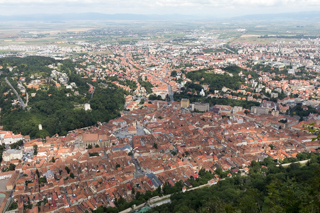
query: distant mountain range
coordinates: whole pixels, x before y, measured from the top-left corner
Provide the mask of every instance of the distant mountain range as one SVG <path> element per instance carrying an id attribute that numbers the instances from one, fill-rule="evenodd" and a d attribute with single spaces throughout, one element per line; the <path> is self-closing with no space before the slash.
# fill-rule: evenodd
<path id="1" fill-rule="evenodd" d="M 249 21 L 264 21 L 271 20 L 286 21 L 290 20 L 305 21 L 319 21 L 320 19 L 320 12 L 314 11 L 309 11 L 307 12 L 295 12 L 289 13 L 269 14 L 257 14 L 241 16 L 233 18 L 231 18 L 232 20 Z"/>
<path id="2" fill-rule="evenodd" d="M 78 21 L 91 20 L 95 20 L 99 21 L 108 20 L 135 20 L 139 21 L 162 20 L 190 20 L 198 17 L 187 15 L 172 14 L 170 15 L 154 15 L 132 14 L 112 14 L 92 13 L 72 13 L 68 14 L 46 14 L 24 15 L 4 16 L 0 16 L 0 21 L 37 21 L 56 22 L 69 21 L 73 21 L 80 20 Z"/>
<path id="3" fill-rule="evenodd" d="M 180 21 L 184 20 L 187 21 L 195 20 L 200 21 L 200 20 L 204 21 L 206 20 L 211 21 L 218 20 L 222 21 L 224 20 L 231 21 L 229 20 L 240 21 L 258 21 L 277 20 L 281 21 L 296 20 L 320 21 L 320 12 L 314 11 L 310 12 L 287 13 L 275 14 L 257 14 L 241 16 L 230 18 L 220 18 L 216 16 L 202 15 L 183 15 L 179 14 L 161 15 L 154 15 L 132 14 L 113 14 L 91 13 L 81 13 L 59 14 L 46 14 L 24 15 L 0 16 L 0 21 L 35 21 L 54 22 L 73 21 L 80 20 L 78 21 L 91 20 L 101 21 L 116 20 L 123 20 L 150 21 L 155 20 L 164 21 L 168 20 L 169 21 L 175 20 Z"/>

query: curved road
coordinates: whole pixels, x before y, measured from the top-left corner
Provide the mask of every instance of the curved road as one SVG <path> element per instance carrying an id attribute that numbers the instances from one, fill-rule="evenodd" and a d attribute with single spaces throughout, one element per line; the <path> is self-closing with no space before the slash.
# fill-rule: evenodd
<path id="1" fill-rule="evenodd" d="M 5 80 L 7 83 L 11 88 L 14 92 L 17 97 L 22 108 L 23 109 L 25 109 L 25 105 L 26 106 L 22 99 L 19 95 L 15 89 L 8 80 L 6 76 L 5 79 Z"/>

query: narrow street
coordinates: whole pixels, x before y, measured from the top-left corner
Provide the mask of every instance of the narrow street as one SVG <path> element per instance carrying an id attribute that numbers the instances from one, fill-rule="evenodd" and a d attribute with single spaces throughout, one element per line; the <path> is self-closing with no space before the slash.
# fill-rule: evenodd
<path id="1" fill-rule="evenodd" d="M 131 155 L 132 161 L 134 163 L 135 167 L 134 178 L 138 178 L 144 176 L 145 176 L 145 171 L 144 173 L 140 166 L 138 161 L 134 156 L 134 149 L 132 140 L 133 136 L 138 135 L 145 135 L 144 131 L 143 130 L 143 126 L 141 126 L 137 124 L 136 126 L 137 132 L 136 134 L 132 134 L 128 133 L 127 128 L 123 128 L 125 129 L 119 131 L 114 134 L 116 138 L 128 138 L 130 143 L 131 148 L 132 146 L 132 151 L 133 155 Z"/>
<path id="2" fill-rule="evenodd" d="M 71 203 L 69 198 L 68 195 L 66 188 L 65 187 L 63 188 L 65 192 L 65 196 L 67 199 L 69 206 L 71 206 Z"/>

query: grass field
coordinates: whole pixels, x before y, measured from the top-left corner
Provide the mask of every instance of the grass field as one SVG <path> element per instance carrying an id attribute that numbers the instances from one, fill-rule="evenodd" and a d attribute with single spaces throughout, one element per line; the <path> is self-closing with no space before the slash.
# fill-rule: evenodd
<path id="1" fill-rule="evenodd" d="M 280 41 L 278 40 L 285 41 L 287 43 L 292 42 L 298 39 L 282 38 L 258 38 L 262 35 L 252 34 L 245 34 L 240 37 L 236 38 L 233 42 L 246 42 L 258 44 L 271 44 L 269 43 Z M 270 36 L 272 36 L 271 33 Z"/>
<path id="2" fill-rule="evenodd" d="M 188 23 L 152 21 L 147 22 L 137 21 L 83 21 L 73 21 L 75 22 L 55 23 L 40 23 L 26 22 L 20 23 L 16 22 L 4 23 L 0 24 L 0 46 L 15 45 L 44 45 L 53 44 L 64 47 L 72 47 L 77 46 L 62 42 L 69 41 L 75 42 L 78 41 L 95 42 L 111 44 L 117 43 L 121 44 L 134 43 L 142 37 L 150 37 L 150 40 L 156 40 L 160 41 L 181 38 L 191 33 L 188 30 L 198 29 L 201 24 L 201 31 L 206 34 L 219 35 L 218 39 L 225 40 L 225 42 L 248 42 L 260 44 L 267 44 L 281 39 L 279 38 L 257 38 L 264 35 L 296 36 L 297 34 L 312 35 L 320 35 L 320 23 L 311 24 L 295 23 L 280 23 L 276 22 L 272 23 L 238 23 L 232 22 L 228 23 L 208 22 L 192 22 Z M 84 33 L 93 30 L 97 32 L 108 31 L 108 35 L 102 34 L 101 37 L 88 33 Z M 47 34 L 42 38 L 22 38 L 20 37 L 38 34 Z M 134 37 L 119 34 L 119 30 L 125 32 L 129 28 Z M 246 33 L 239 32 L 238 29 L 246 29 Z M 291 41 L 296 39 L 287 39 L 280 40 Z M 110 54 L 107 51 L 102 54 Z M 189 45 L 194 45 L 191 41 Z M 186 45 L 187 43 L 181 44 Z"/>
<path id="3" fill-rule="evenodd" d="M 220 33 L 219 37 L 217 38 L 220 39 L 227 39 L 236 38 L 241 36 L 241 33 L 240 33 L 236 31 L 232 32 L 224 32 Z"/>
<path id="4" fill-rule="evenodd" d="M 6 54 L 11 53 L 16 54 L 14 53 L 19 53 L 22 51 L 16 51 L 4 50 L 0 50 L 0 54 Z"/>

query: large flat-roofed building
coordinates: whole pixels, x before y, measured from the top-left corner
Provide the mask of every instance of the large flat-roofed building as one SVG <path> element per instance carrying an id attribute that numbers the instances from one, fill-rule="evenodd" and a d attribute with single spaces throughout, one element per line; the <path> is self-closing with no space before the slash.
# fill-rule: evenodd
<path id="1" fill-rule="evenodd" d="M 231 116 L 232 108 L 231 106 L 223 105 L 215 105 L 212 109 L 212 111 L 218 114 L 225 115 L 229 116 L 230 114 Z"/>
<path id="2" fill-rule="evenodd" d="M 97 145 L 100 147 L 103 147 L 110 146 L 110 141 L 109 137 L 105 134 L 89 133 L 84 133 L 82 136 L 82 147 L 87 148 L 90 144 L 93 147 Z"/>
<path id="3" fill-rule="evenodd" d="M 191 103 L 192 111 L 208 112 L 209 110 L 209 103 L 200 103 L 196 102 L 192 104 Z"/>
<path id="4" fill-rule="evenodd" d="M 3 160 L 6 161 L 10 161 L 15 159 L 19 159 L 18 160 L 22 158 L 23 154 L 23 151 L 21 150 L 10 149 L 3 152 Z"/>
<path id="5" fill-rule="evenodd" d="M 251 108 L 251 113 L 259 115 L 265 114 L 269 114 L 269 110 L 268 108 L 253 106 Z"/>
<path id="6" fill-rule="evenodd" d="M 181 99 L 181 100 L 180 104 L 181 108 L 188 108 L 190 106 L 190 102 L 189 99 Z"/>

